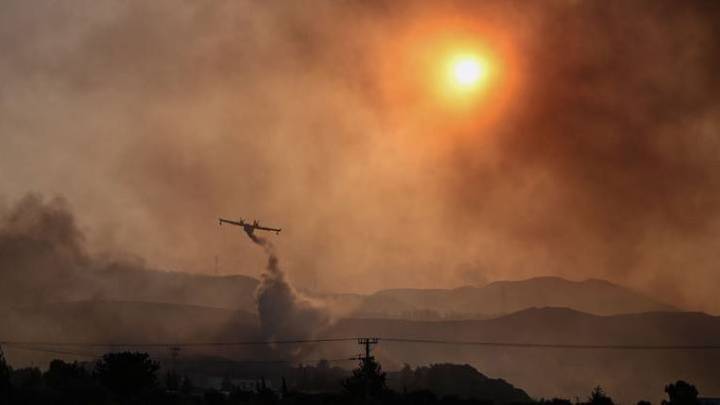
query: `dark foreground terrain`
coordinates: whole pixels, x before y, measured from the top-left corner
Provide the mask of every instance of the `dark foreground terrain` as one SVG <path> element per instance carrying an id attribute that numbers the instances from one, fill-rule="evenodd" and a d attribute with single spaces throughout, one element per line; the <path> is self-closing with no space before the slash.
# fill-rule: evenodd
<path id="1" fill-rule="evenodd" d="M 197 385 L 187 372 L 189 367 L 163 367 L 146 353 L 136 352 L 107 353 L 95 362 L 67 362 L 60 360 L 52 360 L 45 370 L 34 367 L 15 369 L 9 366 L 0 351 L 0 404 L 271 404 L 532 404 L 573 405 L 571 401 L 564 399 L 532 399 L 524 391 L 501 379 L 488 378 L 467 365 L 440 364 L 412 369 L 409 365 L 394 373 L 385 373 L 379 363 L 372 357 L 361 357 L 357 368 L 350 373 L 340 368 L 331 367 L 327 361 L 322 361 L 315 366 L 283 367 L 266 368 L 256 366 L 244 367 L 244 371 L 254 373 L 255 377 L 238 376 L 238 363 L 218 381 Z M 668 401 L 663 400 L 663 405 L 702 405 L 696 387 L 682 380 L 665 386 Z M 585 400 L 575 399 L 574 404 L 614 405 L 613 399 L 599 386 L 590 392 Z M 280 374 L 279 383 L 275 385 L 272 378 L 256 377 L 264 372 Z"/>
<path id="2" fill-rule="evenodd" d="M 686 346 L 713 345 L 720 340 L 720 318 L 700 313 L 668 312 L 599 316 L 558 308 L 529 309 L 490 320 L 440 321 L 412 321 L 393 319 L 344 319 L 317 333 L 314 337 L 342 338 L 372 336 L 381 338 L 373 353 L 388 371 L 399 371 L 407 364 L 413 367 L 447 363 L 468 364 L 486 374 L 505 379 L 523 388 L 532 398 L 584 397 L 589 387 L 601 385 L 615 398 L 624 403 L 633 403 L 639 399 L 661 401 L 665 384 L 682 379 L 691 381 L 710 397 L 720 395 L 720 349 L 653 349 L 657 346 Z M 184 305 L 126 302 L 86 302 L 32 306 L 3 310 L 0 322 L 4 341 L 45 342 L 50 335 L 54 342 L 74 342 L 81 345 L 76 347 L 4 345 L 5 353 L 11 363 L 19 367 L 46 364 L 60 353 L 67 361 L 95 359 L 107 350 L 141 350 L 150 352 L 154 358 L 167 363 L 171 362 L 169 345 L 193 342 L 237 342 L 262 340 L 257 317 L 249 312 Z M 320 359 L 339 360 L 333 364 L 349 371 L 354 362 L 346 360 L 362 350 L 352 338 L 347 341 L 278 347 L 234 345 L 226 346 L 183 346 L 175 362 L 200 379 L 221 377 L 244 362 L 301 362 L 314 365 Z M 398 341 L 392 339 L 411 339 L 581 345 L 597 345 L 593 348 L 460 345 Z M 630 345 L 641 347 L 628 350 L 603 348 L 603 345 Z M 152 347 L 122 346 L 138 342 L 159 344 Z M 95 342 L 116 343 L 113 347 L 94 347 Z M 276 386 L 281 376 L 275 373 Z"/>

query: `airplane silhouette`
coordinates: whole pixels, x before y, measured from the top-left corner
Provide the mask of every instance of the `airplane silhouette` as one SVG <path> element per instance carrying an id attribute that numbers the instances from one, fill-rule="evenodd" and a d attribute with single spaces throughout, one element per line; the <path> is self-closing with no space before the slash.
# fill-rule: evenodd
<path id="1" fill-rule="evenodd" d="M 279 235 L 281 228 L 277 228 L 265 227 L 260 225 L 257 220 L 254 220 L 252 224 L 244 221 L 242 218 L 238 221 L 235 221 L 222 218 L 219 218 L 219 225 L 226 223 L 243 227 L 246 233 L 252 234 L 256 230 L 272 231 Z"/>

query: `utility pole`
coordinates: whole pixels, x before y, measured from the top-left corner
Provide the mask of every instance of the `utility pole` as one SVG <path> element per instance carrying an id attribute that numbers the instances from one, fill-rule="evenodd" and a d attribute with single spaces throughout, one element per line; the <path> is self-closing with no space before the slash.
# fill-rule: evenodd
<path id="1" fill-rule="evenodd" d="M 375 359 L 371 356 L 371 352 L 372 346 L 378 344 L 379 340 L 378 338 L 371 337 L 369 338 L 358 338 L 358 344 L 365 347 L 365 356 L 359 355 L 358 359 L 362 361 L 366 364 L 370 361 Z"/>
<path id="2" fill-rule="evenodd" d="M 345 381 L 344 386 L 351 394 L 363 398 L 376 398 L 382 396 L 387 389 L 385 381 L 386 375 L 371 354 L 372 346 L 377 345 L 380 339 L 371 337 L 365 338 L 358 338 L 357 343 L 364 348 L 364 354 L 361 354 L 354 358 L 361 361 L 359 368 L 353 371 L 353 375 Z"/>

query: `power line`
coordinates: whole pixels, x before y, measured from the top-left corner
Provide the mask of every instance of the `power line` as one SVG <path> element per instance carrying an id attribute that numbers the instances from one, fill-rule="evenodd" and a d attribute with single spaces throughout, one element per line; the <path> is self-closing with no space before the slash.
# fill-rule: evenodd
<path id="1" fill-rule="evenodd" d="M 95 354 L 85 353 L 69 351 L 61 350 L 40 348 L 36 347 L 32 347 L 13 345 L 7 345 L 7 348 L 18 350 L 28 351 L 41 352 L 55 354 L 68 355 L 89 358 L 96 358 L 101 355 Z"/>
<path id="2" fill-rule="evenodd" d="M 382 342 L 399 343 L 435 344 L 444 345 L 474 346 L 493 347 L 524 348 L 555 349 L 591 349 L 614 350 L 720 350 L 720 345 L 624 345 L 620 344 L 616 345 L 608 344 L 567 344 L 545 343 L 524 343 L 493 341 L 478 341 L 456 340 L 430 339 L 400 338 L 380 338 Z"/>
<path id="3" fill-rule="evenodd" d="M 720 345 L 707 344 L 703 345 L 638 345 L 616 344 L 580 344 L 489 341 L 458 340 L 413 338 L 381 337 L 377 339 L 381 342 L 415 344 L 429 344 L 467 346 L 543 349 L 630 350 L 720 350 Z M 190 342 L 129 342 L 125 343 L 111 342 L 104 343 L 96 342 L 70 342 L 26 341 L 0 341 L 0 345 L 17 346 L 17 345 L 32 346 L 117 348 L 130 347 L 144 348 L 163 347 L 220 347 L 266 345 L 277 345 L 325 343 L 358 341 L 359 337 L 343 337 L 341 338 L 327 338 L 305 339 L 249 341 Z"/>

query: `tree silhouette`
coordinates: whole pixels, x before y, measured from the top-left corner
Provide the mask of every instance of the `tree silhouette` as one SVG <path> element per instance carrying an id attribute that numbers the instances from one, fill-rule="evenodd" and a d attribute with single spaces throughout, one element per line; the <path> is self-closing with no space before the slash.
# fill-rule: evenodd
<path id="1" fill-rule="evenodd" d="M 173 370 L 169 370 L 165 375 L 165 386 L 167 390 L 172 392 L 179 391 L 180 385 L 180 378 L 177 373 Z"/>
<path id="2" fill-rule="evenodd" d="M 12 387 L 25 391 L 40 391 L 43 387 L 43 382 L 42 373 L 38 367 L 28 367 L 14 370 L 11 374 L 10 381 Z"/>
<path id="3" fill-rule="evenodd" d="M 233 391 L 235 387 L 229 375 L 225 374 L 221 382 L 221 391 L 229 392 Z"/>
<path id="4" fill-rule="evenodd" d="M 409 387 L 413 389 L 412 385 L 414 385 L 415 378 L 415 374 L 409 364 L 404 363 L 402 370 L 401 368 L 399 379 L 404 393 L 407 393 Z"/>
<path id="5" fill-rule="evenodd" d="M 184 394 L 188 395 L 192 393 L 194 389 L 194 386 L 191 379 L 187 376 L 183 376 L 181 385 L 180 386 L 180 391 Z"/>
<path id="6" fill-rule="evenodd" d="M 0 346 L 0 404 L 10 404 L 10 395 L 11 387 L 10 380 L 11 370 L 6 361 L 4 355 L 5 354 Z"/>
<path id="7" fill-rule="evenodd" d="M 88 372 L 81 366 L 77 362 L 73 363 L 67 363 L 61 360 L 56 359 L 51 361 L 47 370 L 43 377 L 47 386 L 50 388 L 60 390 L 64 390 L 78 383 L 85 384 L 90 377 Z"/>
<path id="8" fill-rule="evenodd" d="M 204 403 L 208 405 L 219 405 L 225 403 L 225 397 L 222 392 L 215 389 L 206 389 L 203 395 Z"/>
<path id="9" fill-rule="evenodd" d="M 607 395 L 606 395 L 604 391 L 600 386 L 596 386 L 591 393 L 590 397 L 588 399 L 588 404 L 593 405 L 614 405 L 613 400 Z"/>
<path id="10" fill-rule="evenodd" d="M 663 400 L 663 405 L 699 405 L 698 395 L 698 391 L 695 386 L 679 379 L 676 383 L 671 383 L 664 388 L 668 396 L 668 401 Z"/>
<path id="11" fill-rule="evenodd" d="M 88 371 L 76 362 L 72 363 L 67 363 L 61 360 L 53 360 L 50 364 L 48 369 L 43 376 L 46 387 L 52 391 L 53 395 L 56 399 L 56 403 L 63 404 L 82 404 L 99 403 L 102 395 Z"/>
<path id="12" fill-rule="evenodd" d="M 275 402 L 276 398 L 275 394 L 272 389 L 268 388 L 265 378 L 262 376 L 258 388 L 257 394 L 257 398 L 260 403 L 267 404 L 271 404 Z"/>
<path id="13" fill-rule="evenodd" d="M 554 398 L 550 399 L 541 399 L 537 402 L 541 405 L 573 405 L 573 402 L 567 399 L 559 398 Z M 580 402 L 575 402 L 578 403 Z"/>
<path id="14" fill-rule="evenodd" d="M 147 353 L 127 352 L 106 354 L 96 363 L 94 374 L 98 381 L 112 394 L 121 401 L 135 403 L 147 401 L 157 388 L 157 373 L 159 365 L 151 359 Z"/>
<path id="15" fill-rule="evenodd" d="M 352 376 L 345 380 L 343 385 L 345 389 L 351 396 L 361 398 L 378 398 L 387 392 L 386 381 L 386 375 L 381 369 L 380 364 L 376 362 L 372 356 L 362 358 L 361 362 L 358 368 L 354 370 Z"/>

